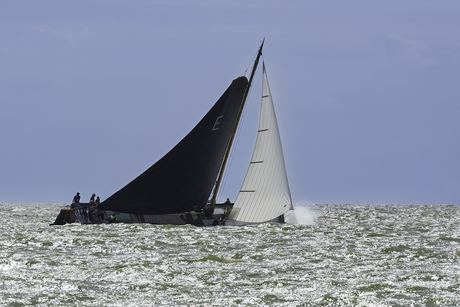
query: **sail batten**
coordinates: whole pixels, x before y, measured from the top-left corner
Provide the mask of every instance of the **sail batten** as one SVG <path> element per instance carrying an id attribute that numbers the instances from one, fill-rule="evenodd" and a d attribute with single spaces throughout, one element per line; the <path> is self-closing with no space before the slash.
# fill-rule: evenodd
<path id="1" fill-rule="evenodd" d="M 245 179 L 235 202 L 233 209 L 228 219 L 240 222 L 251 223 L 259 223 L 272 220 L 283 214 L 292 208 L 292 203 L 285 165 L 280 136 L 267 76 L 264 64 L 263 67 L 263 81 L 262 100 L 257 138 L 255 147 L 251 161 Z"/>

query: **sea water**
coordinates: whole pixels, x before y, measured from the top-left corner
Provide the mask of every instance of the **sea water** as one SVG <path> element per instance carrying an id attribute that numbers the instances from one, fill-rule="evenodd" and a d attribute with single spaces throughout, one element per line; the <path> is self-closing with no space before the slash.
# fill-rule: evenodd
<path id="1" fill-rule="evenodd" d="M 207 227 L 136 224 L 119 224 L 50 226 L 63 204 L 19 204 L 1 203 L 0 272 L 0 306 L 460 306 L 460 206 L 446 205 L 310 205 L 298 206 L 297 211 L 299 224 L 269 224 L 240 227 Z"/>

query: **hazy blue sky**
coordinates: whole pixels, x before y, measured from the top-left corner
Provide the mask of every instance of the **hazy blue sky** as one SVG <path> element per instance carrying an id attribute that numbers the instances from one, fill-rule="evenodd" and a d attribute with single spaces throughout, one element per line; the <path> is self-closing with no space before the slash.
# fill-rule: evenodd
<path id="1" fill-rule="evenodd" d="M 84 201 L 95 191 L 104 200 L 159 159 L 187 134 L 217 100 L 234 78 L 244 74 L 256 53 L 261 40 L 265 37 L 264 56 L 281 132 L 292 196 L 295 203 L 441 203 L 460 204 L 460 1 L 307 1 L 303 0 L 263 1 L 165 1 L 114 0 L 110 1 L 2 1 L 0 5 L 0 202 L 70 202 L 76 191 L 80 191 Z M 221 199 L 228 197 L 234 200 L 241 184 L 253 149 L 261 90 L 261 74 L 259 70 L 251 93 L 237 150 Z"/>

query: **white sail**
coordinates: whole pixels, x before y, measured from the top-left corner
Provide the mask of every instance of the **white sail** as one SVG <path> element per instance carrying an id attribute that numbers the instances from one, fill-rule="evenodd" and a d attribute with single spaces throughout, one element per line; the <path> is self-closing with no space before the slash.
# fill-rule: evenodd
<path id="1" fill-rule="evenodd" d="M 228 219 L 230 220 L 247 223 L 258 223 L 270 221 L 285 213 L 292 208 L 292 201 L 287 176 L 279 131 L 272 99 L 266 74 L 265 65 L 263 65 L 263 82 L 262 99 L 257 140 L 251 162 L 244 181 Z"/>

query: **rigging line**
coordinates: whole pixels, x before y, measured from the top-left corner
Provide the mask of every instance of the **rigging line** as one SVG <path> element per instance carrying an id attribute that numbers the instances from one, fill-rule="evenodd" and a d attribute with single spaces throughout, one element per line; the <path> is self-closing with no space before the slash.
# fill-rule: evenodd
<path id="1" fill-rule="evenodd" d="M 244 72 L 244 74 L 245 76 L 248 70 L 252 65 L 252 64 L 257 56 L 257 52 L 253 57 L 249 64 Z M 263 54 L 261 53 L 260 57 L 261 57 L 263 62 L 265 62 Z"/>
<path id="2" fill-rule="evenodd" d="M 242 127 L 243 127 L 247 108 L 244 108 L 242 112 L 241 121 L 240 119 L 241 122 L 236 132 L 235 141 L 235 143 L 231 151 L 229 159 L 229 165 L 227 169 L 230 170 L 236 154 L 236 151 L 238 147 L 238 143 L 241 135 Z M 224 191 L 226 186 L 227 181 L 229 177 L 229 171 L 228 171 L 223 174 L 225 175 L 224 176 L 222 182 L 222 188 L 218 191 L 217 196 L 219 200 L 222 195 L 222 191 Z M 257 53 L 252 59 L 249 65 L 246 69 L 245 72 L 245 76 L 247 72 L 247 71 L 252 65 L 252 64 L 257 56 Z M 261 57 L 263 62 L 264 62 L 264 58 L 262 53 L 261 52 L 260 57 Z M 250 93 L 252 89 L 252 86 L 249 90 L 247 97 Z"/>
<path id="3" fill-rule="evenodd" d="M 213 190 L 210 203 L 212 208 L 216 202 L 216 199 L 218 195 L 220 185 L 221 185 L 223 177 L 225 174 L 225 169 L 231 150 L 232 144 L 237 133 L 238 128 L 242 113 L 244 109 L 244 106 L 250 91 L 252 83 L 259 61 L 262 51 L 264 40 L 263 41 L 259 48 L 256 59 L 255 59 L 251 73 L 242 99 L 240 108 L 239 108 L 237 116 L 235 125 L 230 136 L 230 139 L 227 148 L 225 152 L 224 159 L 222 162 L 216 183 Z"/>
<path id="4" fill-rule="evenodd" d="M 246 74 L 249 68 L 252 67 L 252 64 L 257 56 L 257 52 L 252 59 L 244 72 L 244 76 L 246 76 Z"/>
<path id="5" fill-rule="evenodd" d="M 246 109 L 243 109 L 242 114 L 240 121 L 240 125 L 236 132 L 235 141 L 234 145 L 230 153 L 229 162 L 227 169 L 230 170 L 232 169 L 232 164 L 234 160 L 238 146 L 239 141 L 241 134 L 242 129 L 241 129 L 243 126 L 245 121 Z M 222 195 L 222 191 L 224 191 L 226 186 L 227 181 L 229 177 L 229 171 L 226 171 L 224 175 L 222 182 L 222 186 L 220 190 L 218 191 L 217 195 L 219 200 Z"/>

